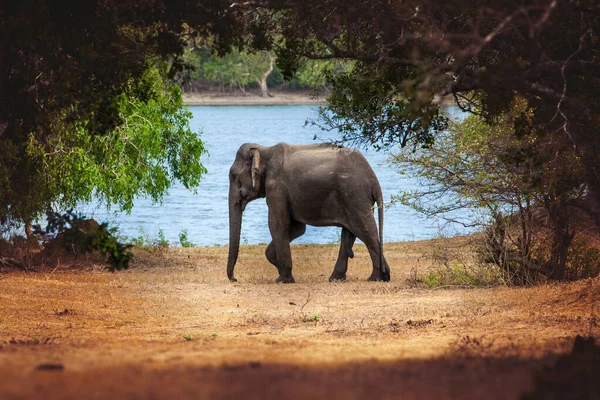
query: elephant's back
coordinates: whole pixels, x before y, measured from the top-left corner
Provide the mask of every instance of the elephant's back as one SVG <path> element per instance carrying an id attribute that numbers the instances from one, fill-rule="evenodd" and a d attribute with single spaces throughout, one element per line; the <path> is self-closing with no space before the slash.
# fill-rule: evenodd
<path id="1" fill-rule="evenodd" d="M 311 191 L 322 191 L 327 193 L 331 191 L 337 191 L 341 194 L 348 193 L 352 196 L 361 193 L 368 194 L 368 197 L 381 190 L 377 177 L 366 159 L 359 151 L 332 145 L 324 144 L 297 148 L 284 158 L 284 181 L 294 186 L 299 185 L 307 188 L 311 186 Z"/>

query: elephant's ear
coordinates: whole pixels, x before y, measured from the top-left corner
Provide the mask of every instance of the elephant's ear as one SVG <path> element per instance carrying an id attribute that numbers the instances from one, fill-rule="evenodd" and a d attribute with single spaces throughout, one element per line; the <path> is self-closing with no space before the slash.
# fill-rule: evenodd
<path id="1" fill-rule="evenodd" d="M 251 172 L 252 184 L 253 188 L 256 188 L 258 183 L 257 181 L 258 175 L 260 168 L 260 154 L 258 150 L 254 148 L 250 150 L 252 154 L 251 168 Z"/>

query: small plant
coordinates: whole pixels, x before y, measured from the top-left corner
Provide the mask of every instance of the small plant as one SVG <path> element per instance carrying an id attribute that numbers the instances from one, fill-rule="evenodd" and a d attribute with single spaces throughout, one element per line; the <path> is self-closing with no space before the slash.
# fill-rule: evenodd
<path id="1" fill-rule="evenodd" d="M 162 248 L 167 248 L 169 247 L 169 243 L 165 236 L 164 231 L 161 229 L 159 229 L 158 232 L 158 239 L 156 243 L 156 246 Z"/>
<path id="2" fill-rule="evenodd" d="M 152 242 L 148 233 L 141 227 L 139 229 L 139 235 L 135 237 L 130 238 L 129 241 L 135 246 L 141 248 L 145 248 L 150 247 L 152 246 Z"/>
<path id="3" fill-rule="evenodd" d="M 188 235 L 188 231 L 187 229 L 183 229 L 179 234 L 179 241 L 182 247 L 186 248 L 190 248 L 195 246 L 189 239 Z"/>
<path id="4" fill-rule="evenodd" d="M 313 313 L 312 315 L 304 314 L 303 313 L 300 317 L 300 321 L 303 322 L 316 322 L 320 321 L 321 318 L 319 314 L 317 313 Z"/>
<path id="5" fill-rule="evenodd" d="M 336 245 L 341 243 L 341 229 L 338 229 L 336 232 L 336 239 L 330 241 L 330 242 L 327 243 L 331 245 Z"/>
<path id="6" fill-rule="evenodd" d="M 193 335 L 189 334 L 185 335 L 182 337 L 187 341 L 192 341 L 196 338 Z"/>
<path id="7" fill-rule="evenodd" d="M 214 333 L 211 334 L 211 338 L 214 339 L 217 337 L 217 333 L 212 332 Z"/>
<path id="8" fill-rule="evenodd" d="M 113 272 L 117 270 L 127 269 L 129 266 L 129 262 L 133 256 L 130 250 L 132 246 L 131 244 L 122 244 L 112 235 L 113 231 L 107 229 L 106 223 L 101 224 L 98 233 L 91 239 L 91 247 L 99 251 L 102 256 L 107 260 L 109 271 Z"/>

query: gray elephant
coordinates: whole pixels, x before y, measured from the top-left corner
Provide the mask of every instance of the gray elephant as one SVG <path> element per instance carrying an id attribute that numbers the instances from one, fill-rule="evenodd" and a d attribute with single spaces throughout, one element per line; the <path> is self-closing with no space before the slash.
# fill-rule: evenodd
<path id="1" fill-rule="evenodd" d="M 358 151 L 327 144 L 297 145 L 281 143 L 271 147 L 254 144 L 245 144 L 240 147 L 230 171 L 229 211 L 230 236 L 227 275 L 230 280 L 235 282 L 234 269 L 238 257 L 242 215 L 247 204 L 254 199 L 266 197 L 268 208 L 268 224 L 272 239 L 266 250 L 266 258 L 278 269 L 279 275 L 275 282 L 293 283 L 290 242 L 305 233 L 306 225 L 321 226 L 337 226 L 342 228 L 339 256 L 329 281 L 342 281 L 346 279 L 348 259 L 353 257 L 352 247 L 357 237 L 367 246 L 373 265 L 370 281 L 390 281 L 390 269 L 383 255 L 383 204 L 381 188 L 376 176 L 366 160 Z M 378 232 L 373 210 L 374 202 L 378 206 L 379 228 Z"/>

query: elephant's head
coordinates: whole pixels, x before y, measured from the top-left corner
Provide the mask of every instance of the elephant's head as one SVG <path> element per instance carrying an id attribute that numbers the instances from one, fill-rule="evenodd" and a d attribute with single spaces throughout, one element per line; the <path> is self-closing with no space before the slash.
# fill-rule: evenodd
<path id="1" fill-rule="evenodd" d="M 234 269 L 238 256 L 242 218 L 242 214 L 247 204 L 251 201 L 261 197 L 265 197 L 264 185 L 265 167 L 265 158 L 261 157 L 261 153 L 265 153 L 265 149 L 261 146 L 253 144 L 243 144 L 237 152 L 235 161 L 230 169 L 229 176 L 230 183 L 229 194 L 229 225 L 230 229 L 229 248 L 229 254 L 227 268 L 227 274 L 229 279 L 235 282 Z"/>

